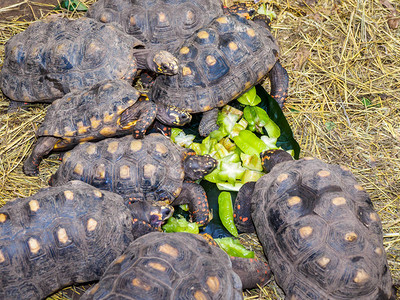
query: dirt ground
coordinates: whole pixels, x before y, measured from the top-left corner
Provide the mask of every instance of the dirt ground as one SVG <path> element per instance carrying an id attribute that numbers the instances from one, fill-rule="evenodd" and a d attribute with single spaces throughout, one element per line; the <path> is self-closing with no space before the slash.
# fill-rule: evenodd
<path id="1" fill-rule="evenodd" d="M 40 0 L 40 3 L 35 1 L 25 0 L 0 0 L 0 20 L 13 21 L 11 20 L 26 21 L 31 21 L 39 19 L 55 8 L 59 4 L 59 0 Z M 10 9 L 5 10 L 7 11 L 2 11 L 5 7 L 9 7 L 11 6 L 15 6 Z"/>

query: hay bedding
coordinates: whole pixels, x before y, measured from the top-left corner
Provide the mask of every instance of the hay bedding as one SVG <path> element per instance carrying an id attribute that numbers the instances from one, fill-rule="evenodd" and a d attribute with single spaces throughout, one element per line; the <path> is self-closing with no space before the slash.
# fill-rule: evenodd
<path id="1" fill-rule="evenodd" d="M 400 28 L 395 28 L 399 21 L 400 2 L 381 0 L 331 0 L 273 1 L 268 4 L 278 15 L 272 26 L 282 50 L 282 62 L 289 72 L 290 80 L 289 100 L 284 112 L 302 149 L 301 156 L 315 156 L 329 162 L 348 166 L 367 190 L 382 220 L 384 231 L 384 244 L 395 285 L 400 285 L 400 103 Z M 0 93 L 0 205 L 16 197 L 27 197 L 46 185 L 48 178 L 57 169 L 58 157 L 55 153 L 42 162 L 40 177 L 27 177 L 22 174 L 22 162 L 29 153 L 35 138 L 34 134 L 45 114 L 46 105 L 33 105 L 30 110 L 7 115 L 8 100 Z M 57 0 L 40 0 L 36 2 L 17 0 L 2 0 L 0 5 L 0 64 L 4 54 L 4 43 L 13 35 L 25 29 L 31 20 L 45 17 Z M 272 282 L 265 287 L 246 292 L 247 299 L 283 299 L 283 292 Z M 54 299 L 70 299 L 74 293 L 81 293 L 82 289 L 70 288 L 50 297 Z M 254 235 L 243 235 L 242 240 L 257 251 L 261 249 Z M 78 17 L 79 13 L 62 11 L 70 17 Z M 90 5 L 94 0 L 83 1 Z"/>

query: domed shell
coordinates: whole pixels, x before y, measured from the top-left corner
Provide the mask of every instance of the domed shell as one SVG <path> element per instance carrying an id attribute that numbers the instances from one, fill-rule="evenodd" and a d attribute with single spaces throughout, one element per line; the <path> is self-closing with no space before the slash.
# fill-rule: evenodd
<path id="1" fill-rule="evenodd" d="M 138 239 L 130 245 L 125 253 L 114 261 L 109 267 L 99 283 L 94 286 L 83 295 L 82 300 L 95 299 L 110 299 L 118 296 L 124 299 L 211 299 L 232 300 L 243 299 L 241 290 L 242 286 L 240 279 L 232 269 L 231 261 L 226 253 L 217 247 L 209 245 L 207 241 L 200 236 L 188 233 L 150 233 Z"/>
<path id="2" fill-rule="evenodd" d="M 59 149 L 72 144 L 76 144 L 80 142 L 118 135 L 127 130 L 120 126 L 119 119 L 122 113 L 128 108 L 135 104 L 140 95 L 138 91 L 122 80 L 112 81 L 107 80 L 95 85 L 88 90 L 81 92 L 70 93 L 59 99 L 54 101 L 48 109 L 44 120 L 37 133 L 38 136 L 52 136 L 61 138 L 60 142 L 56 144 L 55 148 Z"/>
<path id="3" fill-rule="evenodd" d="M 223 106 L 249 89 L 263 78 L 275 64 L 278 58 L 278 47 L 272 35 L 267 28 L 235 15 L 224 15 L 215 19 L 208 25 L 194 33 L 174 54 L 180 63 L 177 76 L 158 76 L 151 91 L 151 97 L 154 101 L 179 107 L 194 113 L 207 111 L 213 108 Z"/>
<path id="4" fill-rule="evenodd" d="M 253 195 L 252 218 L 261 242 L 277 282 L 284 290 L 288 299 L 356 299 L 384 299 L 391 294 L 391 277 L 383 245 L 382 228 L 378 214 L 374 210 L 368 195 L 347 168 L 328 164 L 312 157 L 300 160 L 281 163 L 256 183 Z"/>
<path id="5" fill-rule="evenodd" d="M 0 299 L 43 299 L 59 289 L 68 285 L 98 280 L 108 266 L 117 256 L 121 254 L 134 238 L 132 234 L 132 219 L 130 211 L 123 203 L 122 197 L 116 194 L 105 191 L 101 191 L 85 183 L 78 181 L 74 181 L 62 186 L 41 189 L 31 197 L 17 199 L 7 203 L 0 209 L 0 261 L 1 271 Z"/>
<path id="6" fill-rule="evenodd" d="M 142 42 L 132 37 L 127 37 L 125 33 L 116 27 L 104 24 L 89 18 L 81 18 L 77 20 L 70 20 L 58 17 L 52 17 L 42 21 L 35 22 L 24 31 L 9 39 L 5 47 L 5 58 L 1 73 L 0 86 L 5 95 L 16 101 L 35 102 L 51 102 L 69 92 L 80 90 L 107 79 L 124 79 L 131 83 L 137 71 L 136 60 L 133 55 L 134 47 L 143 46 Z"/>
<path id="7" fill-rule="evenodd" d="M 133 36 L 142 41 L 148 46 L 152 48 L 170 51 L 175 51 L 183 41 L 189 37 L 193 32 L 207 24 L 216 16 L 223 14 L 222 3 L 220 0 L 134 0 L 99 0 L 90 7 L 87 16 L 105 23 L 116 23 L 122 26 L 126 33 Z"/>
<path id="8" fill-rule="evenodd" d="M 183 153 L 181 149 L 168 138 L 160 134 L 153 133 L 140 140 L 134 139 L 131 135 L 119 138 L 109 138 L 96 143 L 82 143 L 64 155 L 63 161 L 59 168 L 52 178 L 52 185 L 59 185 L 71 180 L 81 180 L 101 189 L 112 191 L 120 194 L 125 198 L 156 201 L 163 200 L 171 202 L 180 194 L 184 178 Z"/>

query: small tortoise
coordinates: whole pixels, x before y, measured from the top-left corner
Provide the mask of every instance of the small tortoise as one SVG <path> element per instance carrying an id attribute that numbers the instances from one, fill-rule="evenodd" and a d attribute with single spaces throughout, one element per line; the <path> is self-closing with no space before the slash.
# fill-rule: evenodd
<path id="1" fill-rule="evenodd" d="M 382 226 L 378 215 L 374 210 L 369 196 L 346 167 L 330 164 L 314 158 L 305 158 L 294 162 L 291 156 L 283 150 L 265 152 L 261 155 L 266 173 L 270 172 L 262 177 L 259 181 L 245 184 L 240 190 L 235 204 L 235 222 L 239 230 L 248 232 L 256 230 L 276 280 L 286 294 L 286 299 L 366 299 L 373 300 L 396 299 L 392 289 L 392 281 L 383 244 Z"/>
<path id="2" fill-rule="evenodd" d="M 55 100 L 48 109 L 44 120 L 37 132 L 38 139 L 31 154 L 25 162 L 23 168 L 26 175 L 34 176 L 39 173 L 38 167 L 43 157 L 53 150 L 64 150 L 72 147 L 81 142 L 92 140 L 99 140 L 109 137 L 126 135 L 133 132 L 134 138 L 142 138 L 148 128 L 153 122 L 155 118 L 164 124 L 177 125 L 190 121 L 190 115 L 186 112 L 175 109 L 157 107 L 153 101 L 137 101 L 139 97 L 139 92 L 126 82 L 121 80 L 105 80 L 83 91 L 73 92 L 67 94 L 62 98 Z"/>
<path id="3" fill-rule="evenodd" d="M 242 288 L 254 288 L 266 282 L 270 276 L 269 266 L 257 260 L 235 257 L 230 259 L 228 255 L 218 247 L 212 246 L 200 235 L 185 233 L 149 233 L 130 244 L 126 251 L 112 263 L 104 274 L 101 280 L 83 295 L 82 300 L 119 299 L 153 300 L 164 299 L 215 299 L 224 300 L 243 299 Z M 248 283 L 243 286 L 242 281 Z"/>
<path id="4" fill-rule="evenodd" d="M 90 18 L 82 18 L 75 20 L 70 20 L 58 17 L 51 17 L 45 20 L 34 22 L 24 31 L 14 36 L 7 41 L 5 48 L 5 58 L 0 76 L 0 86 L 5 95 L 14 101 L 31 102 L 51 102 L 70 92 L 85 89 L 103 80 L 110 79 L 120 79 L 132 83 L 138 69 L 149 69 L 157 73 L 172 74 L 177 73 L 177 61 L 169 52 L 149 49 L 144 49 L 144 44 L 135 38 L 127 35 L 116 26 L 102 23 Z"/>
<path id="5" fill-rule="evenodd" d="M 135 239 L 152 231 L 159 230 L 163 221 L 171 215 L 172 208 L 143 202 L 134 203 L 129 207 L 125 206 L 122 197 L 114 193 L 100 190 L 80 181 L 72 181 L 63 186 L 40 189 L 34 196 L 17 199 L 4 205 L 0 210 L 0 265 L 2 271 L 0 275 L 0 299 L 43 299 L 58 290 L 71 284 L 88 282 L 98 280 L 112 261 L 124 252 L 127 246 Z"/>
<path id="6" fill-rule="evenodd" d="M 198 184 L 194 182 L 212 171 L 217 165 L 217 161 L 209 156 L 198 156 L 192 150 L 186 149 L 175 144 L 167 137 L 158 133 L 153 133 L 138 141 L 131 136 L 106 139 L 96 143 L 87 143 L 81 144 L 65 154 L 62 162 L 57 171 L 50 180 L 50 185 L 59 185 L 71 180 L 81 180 L 101 189 L 112 191 L 121 195 L 128 201 L 139 199 L 149 201 L 165 201 L 174 205 L 188 203 L 195 222 L 202 224 L 207 223 L 209 218 L 208 204 L 204 189 Z"/>
<path id="7" fill-rule="evenodd" d="M 158 103 L 175 106 L 186 110 L 191 113 L 204 113 L 199 128 L 200 135 L 206 136 L 212 131 L 217 129 L 216 121 L 218 113 L 218 109 L 248 90 L 263 79 L 268 73 L 271 81 L 271 94 L 278 102 L 282 106 L 287 94 L 288 82 L 288 77 L 285 70 L 278 61 L 278 47 L 264 19 L 252 21 L 234 14 L 217 17 L 208 25 L 200 29 L 181 45 L 181 48 L 174 53 L 179 62 L 178 74 L 171 76 L 158 75 L 148 97 Z"/>

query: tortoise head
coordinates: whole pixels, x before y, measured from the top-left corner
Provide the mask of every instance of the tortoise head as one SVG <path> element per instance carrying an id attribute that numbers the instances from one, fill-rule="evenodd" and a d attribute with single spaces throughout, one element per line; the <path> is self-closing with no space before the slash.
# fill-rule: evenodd
<path id="1" fill-rule="evenodd" d="M 184 110 L 174 106 L 169 105 L 165 105 L 158 102 L 157 105 L 157 110 L 156 119 L 160 122 L 166 125 L 171 126 L 183 126 L 190 122 L 192 117 L 191 117 L 190 113 Z"/>
<path id="2" fill-rule="evenodd" d="M 272 149 L 261 153 L 260 156 L 261 159 L 264 172 L 269 173 L 274 166 L 282 162 L 286 161 L 293 160 L 293 157 L 287 152 L 281 149 Z"/>
<path id="3" fill-rule="evenodd" d="M 185 155 L 183 160 L 185 175 L 185 180 L 195 181 L 202 178 L 206 175 L 212 172 L 218 165 L 218 161 L 210 156 L 206 155 L 196 155 L 195 151 L 190 150 L 185 152 Z"/>
<path id="4" fill-rule="evenodd" d="M 178 73 L 178 61 L 170 52 L 162 50 L 159 51 L 154 53 L 154 56 L 150 56 L 153 60 L 149 63 L 150 69 L 157 73 L 169 75 L 174 75 Z"/>
<path id="5" fill-rule="evenodd" d="M 145 234 L 155 231 L 162 231 L 161 227 L 170 216 L 172 216 L 174 210 L 173 207 L 168 205 L 154 202 L 142 201 L 128 201 L 126 204 L 129 208 L 131 212 L 133 225 L 133 234 L 136 238 Z"/>

